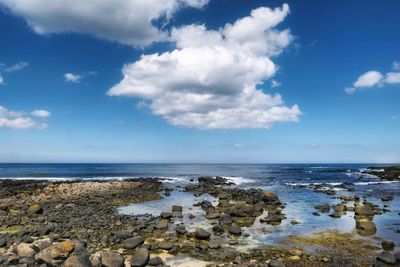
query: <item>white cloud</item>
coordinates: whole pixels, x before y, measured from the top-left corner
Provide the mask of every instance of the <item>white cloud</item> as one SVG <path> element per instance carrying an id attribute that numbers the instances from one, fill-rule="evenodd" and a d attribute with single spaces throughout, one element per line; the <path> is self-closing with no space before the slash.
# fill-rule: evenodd
<path id="1" fill-rule="evenodd" d="M 5 83 L 4 79 L 0 74 L 0 85 L 3 85 Z"/>
<path id="2" fill-rule="evenodd" d="M 272 80 L 271 83 L 271 88 L 281 87 L 279 86 L 281 86 L 281 82 L 274 80 Z"/>
<path id="3" fill-rule="evenodd" d="M 298 121 L 301 112 L 298 106 L 286 107 L 280 95 L 267 94 L 256 87 L 265 80 L 274 76 L 277 69 L 276 65 L 272 62 L 271 57 L 280 54 L 289 44 L 293 38 L 289 30 L 278 31 L 275 26 L 284 20 L 289 12 L 289 8 L 286 4 L 281 8 L 271 9 L 263 7 L 253 10 L 250 16 L 238 20 L 233 24 L 228 24 L 218 30 L 209 30 L 203 25 L 190 25 L 179 28 L 174 28 L 171 33 L 171 39 L 175 41 L 177 48 L 173 51 L 160 54 L 143 55 L 138 61 L 124 66 L 123 71 L 124 79 L 108 91 L 109 96 L 130 96 L 144 98 L 148 103 L 153 113 L 164 117 L 170 124 L 188 127 L 203 128 L 270 128 L 275 122 L 286 121 Z"/>
<path id="4" fill-rule="evenodd" d="M 64 76 L 64 80 L 67 82 L 75 83 L 79 83 L 83 77 L 82 75 L 71 73 L 65 73 Z"/>
<path id="5" fill-rule="evenodd" d="M 50 112 L 46 110 L 35 110 L 31 112 L 32 115 L 38 117 L 42 118 L 46 118 L 51 116 L 51 112 Z"/>
<path id="6" fill-rule="evenodd" d="M 148 45 L 154 42 L 167 39 L 168 34 L 156 26 L 161 21 L 168 21 L 175 12 L 184 7 L 201 8 L 207 4 L 208 0 L 123 0 L 91 0 L 79 1 L 75 0 L 71 1 L 57 0 L 0 0 L 0 5 L 4 5 L 13 13 L 24 18 L 32 29 L 39 34 L 64 33 L 71 32 L 89 34 L 101 38 L 129 45 L 140 46 Z"/>
<path id="7" fill-rule="evenodd" d="M 23 69 L 29 66 L 29 63 L 27 62 L 20 61 L 22 62 L 18 62 L 11 66 L 4 69 L 5 72 L 15 72 Z"/>
<path id="8" fill-rule="evenodd" d="M 376 71 L 368 71 L 359 77 L 356 82 L 352 83 L 355 88 L 366 87 L 371 87 L 375 86 L 380 83 L 383 77 L 383 76 L 380 72 Z"/>
<path id="9" fill-rule="evenodd" d="M 0 106 L 0 128 L 22 129 L 36 128 L 40 128 L 43 129 L 48 127 L 47 123 L 40 122 L 35 120 L 28 116 L 26 116 L 25 112 L 21 112 L 11 111 L 2 106 Z"/>
<path id="10" fill-rule="evenodd" d="M 359 90 L 380 86 L 389 85 L 395 85 L 400 84 L 400 72 L 390 72 L 383 74 L 378 71 L 368 71 L 360 76 L 353 84 L 353 86 L 345 88 L 345 92 L 349 94 L 353 94 L 355 92 Z M 392 68 L 397 71 L 400 67 L 400 62 L 394 62 Z"/>
<path id="11" fill-rule="evenodd" d="M 400 72 L 390 72 L 385 75 L 385 83 L 392 84 L 400 84 Z"/>

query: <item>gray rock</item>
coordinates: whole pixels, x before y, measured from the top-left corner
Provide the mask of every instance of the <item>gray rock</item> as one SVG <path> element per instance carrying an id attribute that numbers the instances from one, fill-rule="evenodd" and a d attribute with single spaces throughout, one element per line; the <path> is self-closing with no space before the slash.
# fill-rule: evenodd
<path id="1" fill-rule="evenodd" d="M 367 205 L 364 205 L 360 206 L 356 206 L 355 209 L 355 213 L 356 215 L 365 216 L 373 216 L 375 214 L 373 208 Z"/>
<path id="2" fill-rule="evenodd" d="M 183 211 L 183 207 L 178 205 L 174 205 L 173 207 L 172 205 L 172 211 L 175 212 L 182 212 Z"/>
<path id="3" fill-rule="evenodd" d="M 136 237 L 129 238 L 123 241 L 123 243 L 122 243 L 125 249 L 134 249 L 140 245 L 142 245 L 144 242 L 145 241 L 143 237 L 141 236 L 134 236 Z"/>
<path id="4" fill-rule="evenodd" d="M 157 229 L 164 229 L 168 227 L 168 220 L 164 219 L 161 219 L 154 227 Z"/>
<path id="5" fill-rule="evenodd" d="M 187 233 L 187 231 L 185 227 L 181 225 L 177 225 L 179 226 L 176 226 L 175 230 L 177 234 L 183 235 Z"/>
<path id="6" fill-rule="evenodd" d="M 167 250 L 171 250 L 174 245 L 173 243 L 166 241 L 161 241 L 163 242 L 159 242 L 157 245 L 160 249 Z"/>
<path id="7" fill-rule="evenodd" d="M 377 260 L 383 262 L 387 264 L 396 264 L 396 259 L 394 255 L 386 251 L 383 252 L 382 252 L 377 256 Z"/>
<path id="8" fill-rule="evenodd" d="M 151 258 L 148 263 L 148 265 L 153 266 L 158 266 L 163 264 L 163 262 L 161 258 L 159 257 L 153 257 L 155 258 Z"/>
<path id="9" fill-rule="evenodd" d="M 91 265 L 90 260 L 90 255 L 88 251 L 81 251 L 77 252 L 74 252 L 67 258 L 63 264 L 63 267 L 87 267 Z"/>
<path id="10" fill-rule="evenodd" d="M 220 213 L 218 212 L 214 212 L 216 211 L 212 212 L 208 214 L 207 214 L 206 218 L 209 219 L 216 219 L 220 217 Z"/>
<path id="11" fill-rule="evenodd" d="M 167 219 L 168 220 L 172 218 L 173 214 L 169 212 L 162 212 L 160 216 L 162 219 Z"/>
<path id="12" fill-rule="evenodd" d="M 210 238 L 211 234 L 207 231 L 201 228 L 196 228 L 195 233 L 195 237 L 200 240 L 206 240 Z"/>
<path id="13" fill-rule="evenodd" d="M 150 257 L 150 255 L 149 251 L 145 248 L 138 248 L 132 256 L 131 265 L 133 267 L 143 267 L 147 265 L 149 261 Z"/>
<path id="14" fill-rule="evenodd" d="M 18 256 L 22 258 L 26 257 L 29 258 L 33 258 L 36 253 L 37 252 L 33 249 L 31 244 L 24 243 L 20 243 L 17 247 L 17 252 Z"/>
<path id="15" fill-rule="evenodd" d="M 242 233 L 241 227 L 235 224 L 234 224 L 230 226 L 229 225 L 228 231 L 230 234 L 240 236 Z"/>
<path id="16" fill-rule="evenodd" d="M 330 211 L 330 205 L 328 204 L 318 204 L 320 205 L 316 205 L 315 208 L 316 209 L 323 213 L 326 213 Z"/>
<path id="17" fill-rule="evenodd" d="M 101 251 L 100 253 L 101 259 L 101 263 L 103 267 L 123 267 L 124 265 L 124 258 L 119 254 L 115 252 L 111 251 Z"/>

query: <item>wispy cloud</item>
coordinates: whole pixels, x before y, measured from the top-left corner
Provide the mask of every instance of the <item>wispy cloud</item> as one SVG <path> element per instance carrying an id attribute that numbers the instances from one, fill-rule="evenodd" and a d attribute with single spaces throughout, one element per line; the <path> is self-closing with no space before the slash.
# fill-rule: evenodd
<path id="1" fill-rule="evenodd" d="M 71 83 L 80 83 L 80 82 L 83 77 L 81 75 L 72 73 L 65 73 L 64 76 L 63 75 L 65 81 Z"/>
<path id="2" fill-rule="evenodd" d="M 9 73 L 19 71 L 29 66 L 29 63 L 28 62 L 20 61 L 9 67 L 7 67 L 4 69 L 4 73 L 5 72 Z"/>
<path id="3" fill-rule="evenodd" d="M 20 111 L 14 111 L 10 110 L 0 105 L 0 128 L 21 129 L 26 129 L 35 128 L 44 129 L 48 127 L 47 123 L 35 120 L 31 117 L 26 112 Z M 50 116 L 50 112 L 43 110 L 34 110 L 31 114 L 38 117 L 45 118 Z"/>

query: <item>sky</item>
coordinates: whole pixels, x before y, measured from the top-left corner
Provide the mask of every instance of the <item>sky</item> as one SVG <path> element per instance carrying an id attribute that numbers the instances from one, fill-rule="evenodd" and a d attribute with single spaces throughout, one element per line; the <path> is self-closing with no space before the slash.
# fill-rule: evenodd
<path id="1" fill-rule="evenodd" d="M 335 1 L 207 0 L 95 0 L 79 1 L 45 0 L 0 0 L 0 162 L 74 162 L 181 163 L 400 163 L 400 2 L 396 0 L 378 1 L 345 0 Z"/>

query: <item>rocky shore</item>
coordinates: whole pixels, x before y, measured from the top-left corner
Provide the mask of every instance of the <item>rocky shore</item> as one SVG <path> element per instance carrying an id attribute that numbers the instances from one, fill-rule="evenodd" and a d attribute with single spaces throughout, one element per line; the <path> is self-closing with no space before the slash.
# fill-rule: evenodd
<path id="1" fill-rule="evenodd" d="M 375 175 L 379 177 L 382 181 L 399 181 L 400 179 L 400 166 L 390 166 L 388 167 L 369 167 L 367 170 L 367 172 L 371 172 Z"/>
<path id="2" fill-rule="evenodd" d="M 177 203 L 168 210 L 161 210 L 158 216 L 118 215 L 117 208 L 123 205 L 158 200 L 173 194 L 173 190 L 165 185 L 162 180 L 154 178 L 117 181 L 60 182 L 56 183 L 37 181 L 0 181 L 0 266 L 64 266 L 68 267 L 99 266 L 111 267 L 130 266 L 166 266 L 169 259 L 187 259 L 181 266 L 366 266 L 394 266 L 400 264 L 400 253 L 396 252 L 395 243 L 389 240 L 378 241 L 367 238 L 377 232 L 373 217 L 385 212 L 383 208 L 366 200 L 361 196 L 351 194 L 338 197 L 340 204 L 322 203 L 314 207 L 310 207 L 310 212 L 317 216 L 323 213 L 329 213 L 332 220 L 348 213 L 353 213 L 357 232 L 352 234 L 330 231 L 309 236 L 288 236 L 284 242 L 271 246 L 260 245 L 246 250 L 241 249 L 241 242 L 252 237 L 244 230 L 256 223 L 271 227 L 278 225 L 288 218 L 285 214 L 286 204 L 282 202 L 277 194 L 254 188 L 242 189 L 234 187 L 227 179 L 220 177 L 199 177 L 184 188 L 179 188 L 196 196 L 209 195 L 216 199 L 216 203 L 204 200 L 192 204 L 202 210 L 205 221 L 213 227 L 209 229 L 198 226 L 194 230 L 180 220 L 185 216 L 194 219 L 194 215 Z M 294 228 L 300 222 L 293 219 L 291 223 Z"/>

